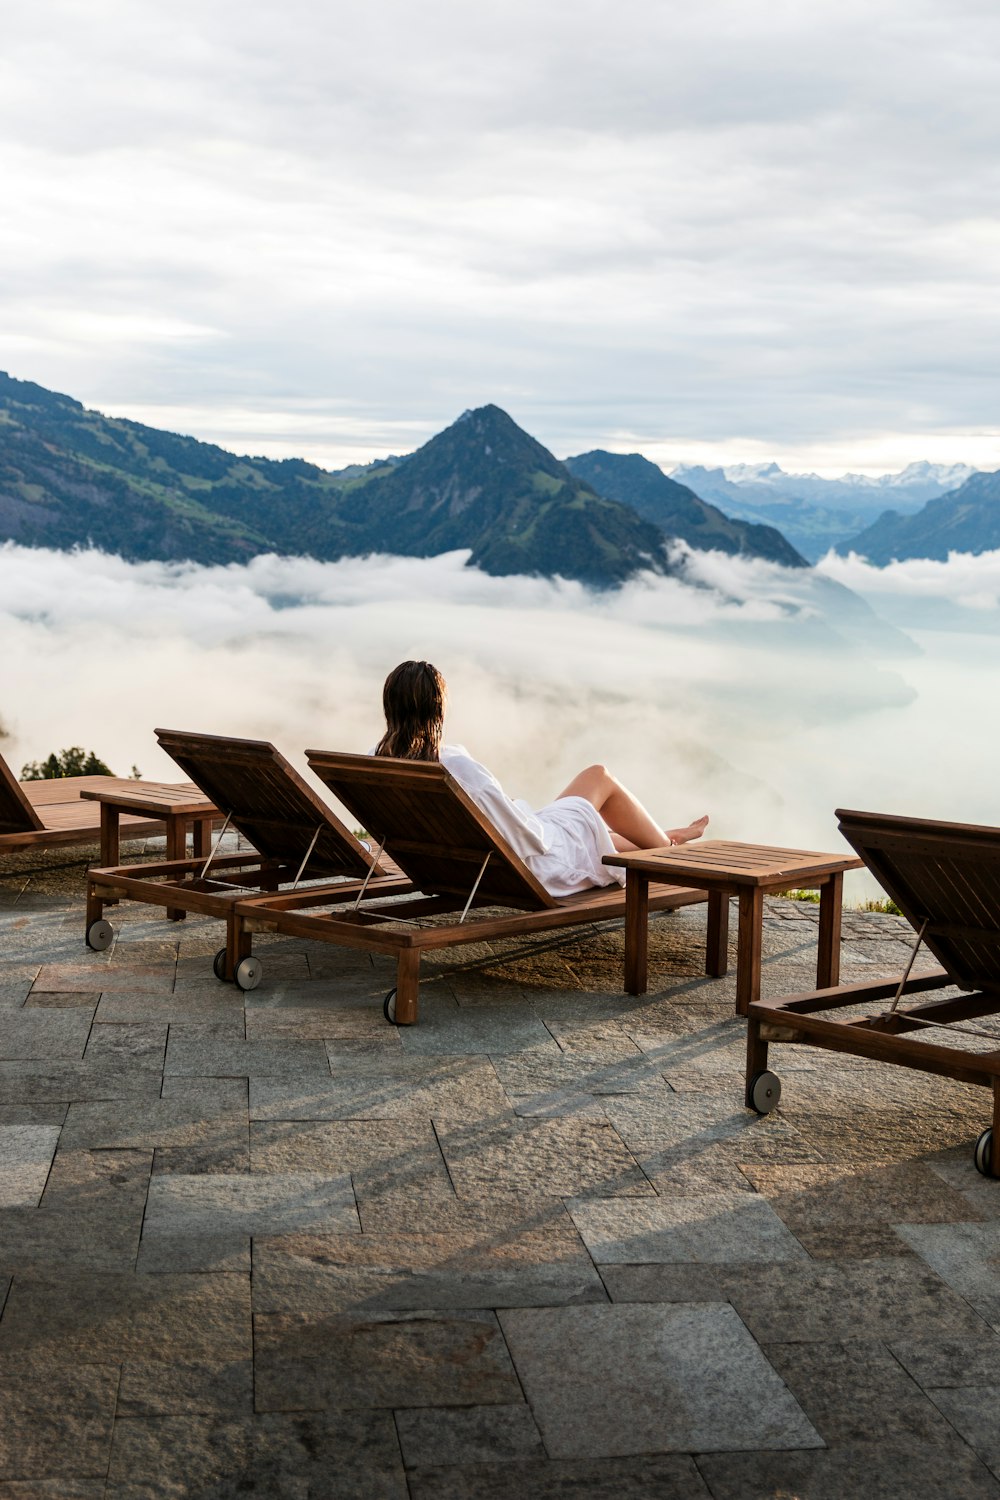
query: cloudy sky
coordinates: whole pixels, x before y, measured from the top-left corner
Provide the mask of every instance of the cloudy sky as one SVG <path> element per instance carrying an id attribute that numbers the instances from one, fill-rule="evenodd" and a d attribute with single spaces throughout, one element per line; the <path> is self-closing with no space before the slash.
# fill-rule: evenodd
<path id="1" fill-rule="evenodd" d="M 918 458 L 1000 467 L 1000 219 L 1000 14 L 993 0 L 485 0 L 281 1 L 45 0 L 6 9 L 0 72 L 0 367 L 107 409 L 258 453 L 307 455 L 330 466 L 414 447 L 469 406 L 495 400 L 561 455 L 596 446 L 641 450 L 663 463 L 779 459 L 788 468 L 892 470 Z"/>

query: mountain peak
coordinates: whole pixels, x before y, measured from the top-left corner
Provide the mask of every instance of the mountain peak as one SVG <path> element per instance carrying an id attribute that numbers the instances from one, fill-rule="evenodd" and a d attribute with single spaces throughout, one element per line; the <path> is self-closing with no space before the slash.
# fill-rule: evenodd
<path id="1" fill-rule="evenodd" d="M 365 538 L 365 550 L 394 550 L 421 556 L 470 547 L 472 563 L 493 574 L 530 573 L 573 578 L 599 585 L 618 583 L 643 568 L 667 571 L 663 534 L 630 509 L 594 492 L 498 406 L 491 404 L 467 411 L 392 471 L 376 477 L 344 501 L 340 515 Z"/>
<path id="2" fill-rule="evenodd" d="M 516 423 L 510 415 L 497 405 L 491 403 L 464 412 L 448 427 L 430 439 L 405 462 L 411 479 L 425 467 L 435 472 L 443 465 L 461 463 L 463 467 L 511 470 L 539 471 L 561 481 L 569 481 L 569 474 L 547 449 Z"/>
<path id="3" fill-rule="evenodd" d="M 784 472 L 777 462 L 744 463 L 724 466 L 722 471 L 727 479 L 733 482 L 760 481 L 782 476 Z"/>

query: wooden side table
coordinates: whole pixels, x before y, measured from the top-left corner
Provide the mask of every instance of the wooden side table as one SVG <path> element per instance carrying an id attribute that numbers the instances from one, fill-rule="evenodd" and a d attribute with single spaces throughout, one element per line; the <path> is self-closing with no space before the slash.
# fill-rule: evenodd
<path id="1" fill-rule="evenodd" d="M 214 804 L 192 783 L 166 784 L 149 782 L 131 783 L 124 781 L 117 786 L 80 790 L 81 798 L 99 802 L 101 810 L 100 845 L 101 868 L 116 867 L 120 860 L 120 823 L 122 815 L 140 814 L 163 821 L 166 831 L 166 855 L 168 862 L 185 858 L 188 825 L 192 825 L 194 858 L 207 857 L 210 850 L 213 823 L 221 816 Z M 186 915 L 182 909 L 168 908 L 166 914 L 169 920 L 181 920 Z"/>
<path id="2" fill-rule="evenodd" d="M 793 888 L 820 889 L 817 971 L 817 987 L 835 986 L 839 980 L 843 872 L 864 865 L 858 857 L 717 840 L 672 847 L 607 855 L 603 862 L 626 869 L 625 992 L 638 995 L 647 991 L 648 891 L 650 880 L 699 887 L 709 892 L 708 915 L 707 971 L 717 978 L 727 974 L 728 964 L 729 897 L 736 894 L 739 900 L 736 1012 L 743 1016 L 760 995 L 763 904 L 764 895 Z"/>

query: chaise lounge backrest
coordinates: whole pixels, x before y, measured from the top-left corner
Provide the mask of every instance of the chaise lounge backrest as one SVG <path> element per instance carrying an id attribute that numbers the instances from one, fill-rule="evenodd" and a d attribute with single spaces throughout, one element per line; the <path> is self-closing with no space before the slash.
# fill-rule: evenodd
<path id="1" fill-rule="evenodd" d="M 927 922 L 923 941 L 959 987 L 970 990 L 1000 990 L 1000 828 L 843 810 L 837 811 L 841 831 L 917 932 Z"/>
<path id="2" fill-rule="evenodd" d="M 549 908 L 558 905 L 444 766 L 435 763 L 307 750 L 308 765 L 375 840 L 422 893 L 468 898 L 486 857 L 490 856 L 477 889 L 477 900 L 530 909 Z"/>
<path id="3" fill-rule="evenodd" d="M 305 879 L 333 875 L 361 878 L 368 874 L 374 862 L 366 849 L 282 755 L 268 742 L 158 729 L 158 742 L 194 782 L 263 858 L 284 861 L 297 869 L 320 829 L 304 872 Z M 374 870 L 376 875 L 389 873 L 382 865 Z"/>
<path id="4" fill-rule="evenodd" d="M 0 755 L 0 834 L 28 832 L 42 830 L 44 825 L 9 766 Z"/>

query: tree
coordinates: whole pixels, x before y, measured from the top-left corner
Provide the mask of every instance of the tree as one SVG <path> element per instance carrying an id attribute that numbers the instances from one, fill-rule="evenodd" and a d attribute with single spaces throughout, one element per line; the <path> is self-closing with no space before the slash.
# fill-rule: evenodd
<path id="1" fill-rule="evenodd" d="M 93 751 L 85 751 L 83 747 L 75 746 L 51 754 L 41 762 L 29 762 L 22 767 L 20 779 L 26 781 L 82 776 L 115 774 Z"/>

